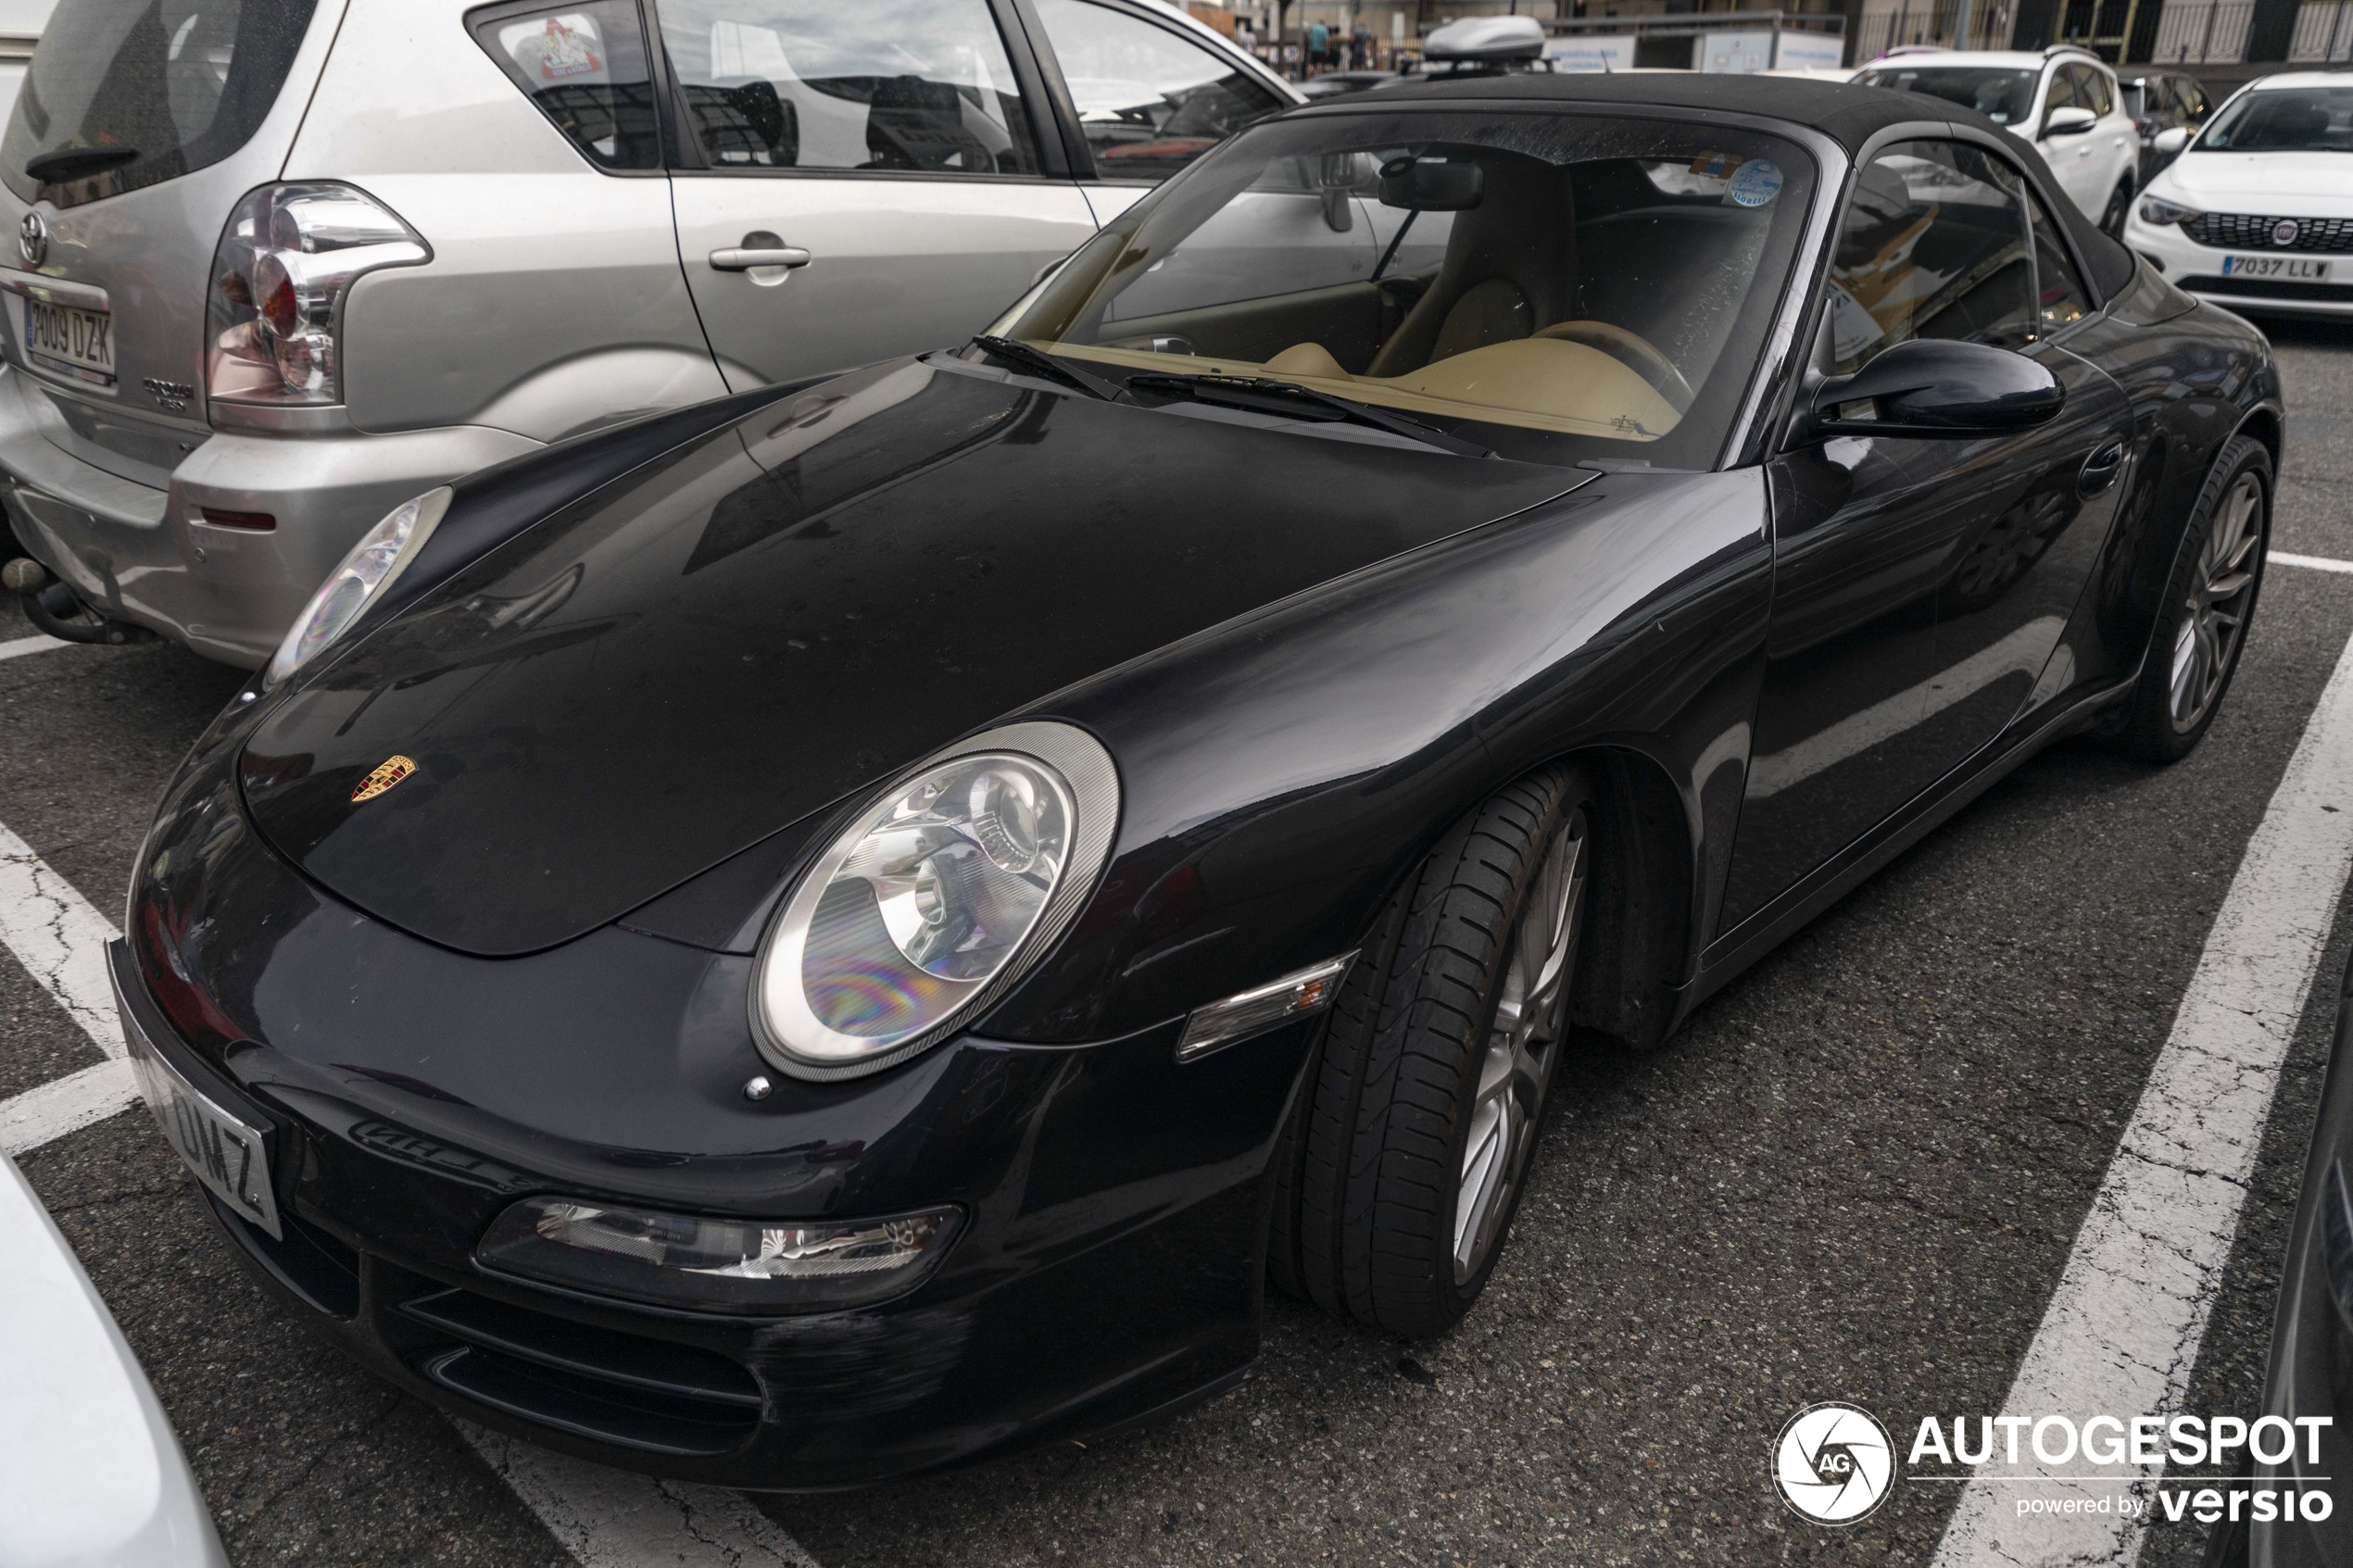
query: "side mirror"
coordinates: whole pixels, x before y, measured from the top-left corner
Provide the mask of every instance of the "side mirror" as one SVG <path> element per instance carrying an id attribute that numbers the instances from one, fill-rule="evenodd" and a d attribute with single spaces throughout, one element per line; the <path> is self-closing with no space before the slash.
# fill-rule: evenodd
<path id="1" fill-rule="evenodd" d="M 2099 117 L 2090 109 L 2078 107 L 2066 107 L 2052 110 L 2046 117 L 2044 132 L 2045 136 L 2061 136 L 2082 134 L 2093 130 Z"/>
<path id="2" fill-rule="evenodd" d="M 2176 126 L 2159 132 L 2152 142 L 2153 150 L 2159 154 L 2169 156 L 2176 155 L 2182 152 L 2190 139 L 2192 132 L 2188 127 Z"/>
<path id="3" fill-rule="evenodd" d="M 2011 433 L 2047 422 L 2061 410 L 2065 390 L 2046 368 L 2024 356 L 1985 345 L 1944 339 L 1912 339 L 1888 348 L 1854 374 L 1822 382 L 1811 399 L 1812 431 L 1818 434 L 1889 435 L 1919 438 L 1974 438 Z"/>

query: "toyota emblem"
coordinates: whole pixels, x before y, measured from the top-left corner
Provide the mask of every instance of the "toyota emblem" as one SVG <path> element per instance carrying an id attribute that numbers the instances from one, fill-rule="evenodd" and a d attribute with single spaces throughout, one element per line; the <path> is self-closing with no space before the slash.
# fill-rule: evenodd
<path id="1" fill-rule="evenodd" d="M 2277 246 L 2288 246 L 2295 243 L 2300 232 L 2300 227 L 2296 220 L 2284 218 L 2273 225 L 2271 232 L 2271 242 Z"/>
<path id="2" fill-rule="evenodd" d="M 48 234 L 45 221 L 38 211 L 28 211 L 20 222 L 19 245 L 21 256 L 28 266 L 37 268 L 44 263 L 48 244 Z"/>

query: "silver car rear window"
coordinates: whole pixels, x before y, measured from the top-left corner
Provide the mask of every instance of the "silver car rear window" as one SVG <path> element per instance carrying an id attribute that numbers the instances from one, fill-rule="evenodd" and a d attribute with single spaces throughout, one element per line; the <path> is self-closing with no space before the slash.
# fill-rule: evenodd
<path id="1" fill-rule="evenodd" d="M 226 158 L 248 140 L 275 103 L 311 19 L 316 0 L 58 0 L 36 49 L 0 146 L 0 180 L 21 199 L 69 207 L 176 178 Z"/>

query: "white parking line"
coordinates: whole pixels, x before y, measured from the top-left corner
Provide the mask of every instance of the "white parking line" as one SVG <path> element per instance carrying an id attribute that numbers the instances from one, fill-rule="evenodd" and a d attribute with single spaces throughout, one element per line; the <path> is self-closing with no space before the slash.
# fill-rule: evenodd
<path id="1" fill-rule="evenodd" d="M 0 643 L 0 660 L 74 646 L 63 640 L 44 634 Z"/>
<path id="2" fill-rule="evenodd" d="M 575 1461 L 458 1423 L 472 1444 L 585 1568 L 816 1568 L 815 1560 L 739 1493 L 652 1479 Z M 0 1150 L 16 1157 L 128 1108 L 138 1101 L 106 969 L 105 946 L 116 934 L 110 923 L 16 834 L 0 826 L 0 944 L 4 944 L 109 1060 L 0 1101 Z"/>
<path id="3" fill-rule="evenodd" d="M 2172 1414 L 2184 1399 L 2268 1119 L 2280 1066 L 2297 1027 L 2353 862 L 2353 643 L 2346 647 L 2245 853 L 2176 1017 L 2004 1406 L 2004 1414 L 2032 1418 Z M 2160 1466 L 2101 1466 L 2079 1456 L 2045 1465 L 2021 1446 L 2022 1463 L 1983 1465 L 1965 1489 L 1937 1549 L 1936 1568 L 2097 1562 L 2131 1565 L 2145 1533 L 2112 1512 L 2017 1515 L 2020 1498 L 2102 1504 L 2131 1487 L 2146 1502 Z"/>
<path id="4" fill-rule="evenodd" d="M 2266 556 L 2267 560 L 2272 564 L 2338 573 L 2353 573 L 2353 561 L 2271 551 Z"/>

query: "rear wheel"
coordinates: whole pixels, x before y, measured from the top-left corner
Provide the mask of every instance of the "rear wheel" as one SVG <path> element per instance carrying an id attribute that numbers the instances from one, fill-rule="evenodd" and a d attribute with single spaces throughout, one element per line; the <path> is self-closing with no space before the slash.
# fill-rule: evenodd
<path id="1" fill-rule="evenodd" d="M 2177 549 L 2138 684 L 2129 699 L 2117 742 L 2127 751 L 2148 761 L 2171 763 L 2195 748 L 2214 719 L 2233 675 L 2256 603 L 2267 542 L 2272 473 L 2268 449 L 2241 435 L 2227 443 L 2211 470 Z"/>
<path id="2" fill-rule="evenodd" d="M 1455 1323 L 1478 1297 L 1495 1263 L 1525 1185 L 1552 1079 L 1565 1047 L 1569 998 L 1584 938 L 1593 852 L 1592 784 L 1580 770 L 1558 766 L 1514 783 L 1455 826 L 1389 905 L 1343 987 L 1280 1169 L 1270 1265 L 1276 1282 L 1332 1311 L 1411 1336 L 1438 1333 Z"/>

